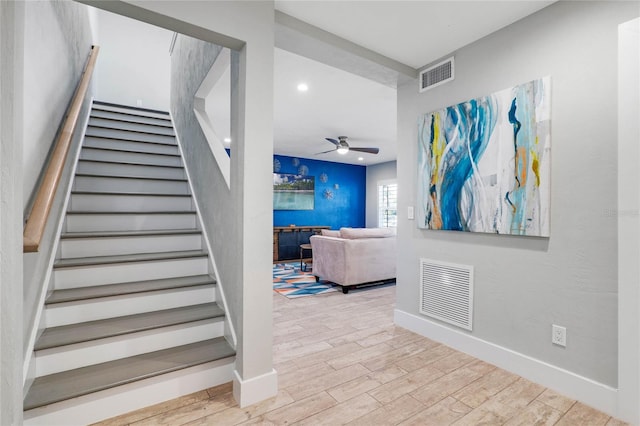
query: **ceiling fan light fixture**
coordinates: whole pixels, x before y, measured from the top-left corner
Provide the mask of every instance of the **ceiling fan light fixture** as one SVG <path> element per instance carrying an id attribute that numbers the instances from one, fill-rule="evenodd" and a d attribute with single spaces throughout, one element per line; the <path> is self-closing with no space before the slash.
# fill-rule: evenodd
<path id="1" fill-rule="evenodd" d="M 342 155 L 344 155 L 348 153 L 349 152 L 349 148 L 345 146 L 341 146 L 337 148 L 337 152 Z"/>

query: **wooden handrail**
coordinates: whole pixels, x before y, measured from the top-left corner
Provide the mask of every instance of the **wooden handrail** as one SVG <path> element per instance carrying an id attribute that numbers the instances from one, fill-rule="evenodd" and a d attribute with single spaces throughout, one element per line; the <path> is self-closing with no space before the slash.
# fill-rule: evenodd
<path id="1" fill-rule="evenodd" d="M 38 252 L 47 220 L 62 173 L 74 130 L 77 124 L 81 108 L 92 76 L 99 50 L 99 46 L 92 46 L 84 71 L 66 115 L 62 130 L 56 140 L 56 144 L 41 184 L 38 190 L 33 207 L 25 226 L 23 236 L 23 252 Z"/>

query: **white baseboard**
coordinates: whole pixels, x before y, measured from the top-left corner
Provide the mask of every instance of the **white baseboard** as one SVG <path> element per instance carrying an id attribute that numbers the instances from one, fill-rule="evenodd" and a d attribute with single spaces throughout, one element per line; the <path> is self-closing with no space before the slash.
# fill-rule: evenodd
<path id="1" fill-rule="evenodd" d="M 617 418 L 618 394 L 617 389 L 611 387 L 547 363 L 456 330 L 434 322 L 426 318 L 415 315 L 396 309 L 394 313 L 394 321 L 399 326 L 468 354 L 532 381 L 599 410 Z"/>
<path id="2" fill-rule="evenodd" d="M 237 370 L 234 370 L 233 390 L 233 394 L 240 407 L 242 408 L 267 399 L 276 395 L 278 391 L 277 374 L 276 370 L 272 368 L 271 372 L 259 376 L 244 380 L 240 376 Z"/>
<path id="3" fill-rule="evenodd" d="M 68 426 L 90 424 L 162 402 L 225 383 L 231 381 L 235 363 L 232 359 L 223 359 L 125 385 L 27 411 L 24 415 L 24 425 L 63 425 Z"/>

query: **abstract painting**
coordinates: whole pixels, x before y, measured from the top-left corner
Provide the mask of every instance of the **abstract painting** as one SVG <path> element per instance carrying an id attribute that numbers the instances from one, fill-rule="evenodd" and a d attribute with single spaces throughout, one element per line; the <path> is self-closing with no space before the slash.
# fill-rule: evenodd
<path id="1" fill-rule="evenodd" d="M 550 77 L 546 77 L 426 114 L 420 118 L 418 129 L 418 227 L 427 229 L 446 230 L 549 237 L 550 197 Z"/>

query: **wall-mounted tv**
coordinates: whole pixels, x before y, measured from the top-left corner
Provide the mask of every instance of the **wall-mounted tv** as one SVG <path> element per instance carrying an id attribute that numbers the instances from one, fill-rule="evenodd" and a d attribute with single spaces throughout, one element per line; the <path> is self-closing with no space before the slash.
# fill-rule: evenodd
<path id="1" fill-rule="evenodd" d="M 313 210 L 315 194 L 314 189 L 315 184 L 313 176 L 308 176 L 292 174 L 278 173 L 274 173 L 273 182 L 273 210 Z"/>

